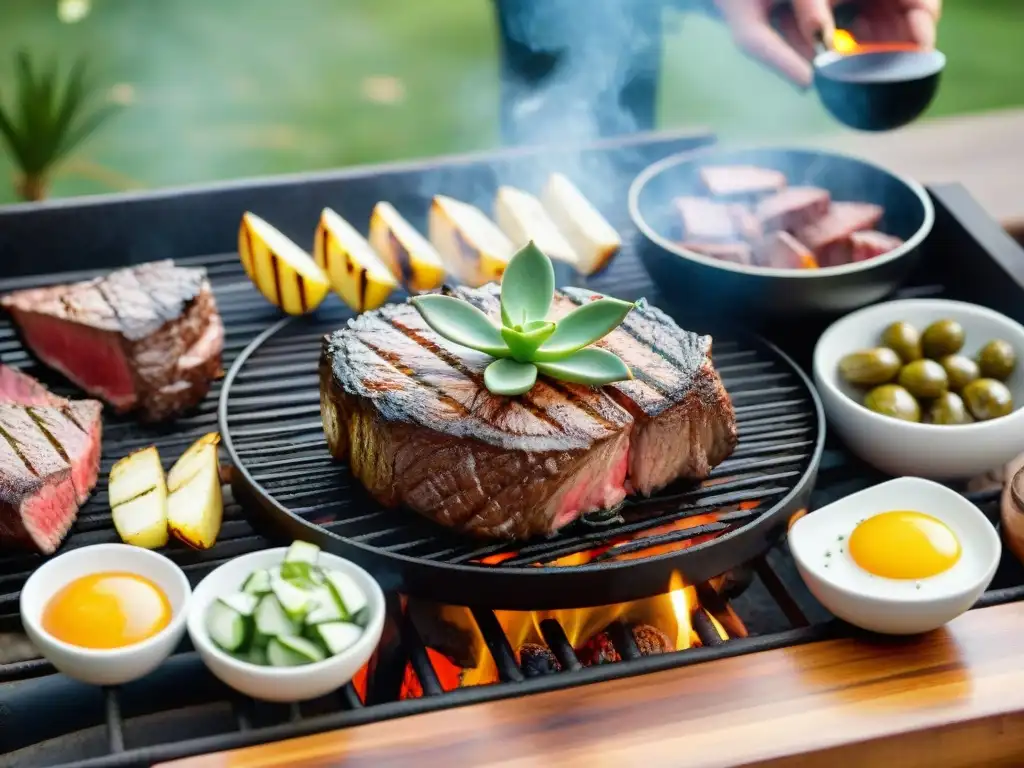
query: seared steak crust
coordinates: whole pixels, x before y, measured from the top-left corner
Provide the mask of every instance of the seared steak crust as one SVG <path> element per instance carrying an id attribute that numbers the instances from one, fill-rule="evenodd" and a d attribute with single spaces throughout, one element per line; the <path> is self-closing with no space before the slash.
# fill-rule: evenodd
<path id="1" fill-rule="evenodd" d="M 625 324 L 599 343 L 624 358 L 637 378 L 598 389 L 541 378 L 530 392 L 514 399 L 490 394 L 481 381 L 490 357 L 447 341 L 429 329 L 412 305 L 401 304 L 366 313 L 324 339 L 320 367 L 323 424 L 332 455 L 346 462 L 375 498 L 388 506 L 403 504 L 444 525 L 475 535 L 519 539 L 552 532 L 585 512 L 616 505 L 630 489 L 647 494 L 682 476 L 700 479 L 736 445 L 733 409 L 708 358 L 711 338 L 684 332 L 660 311 L 643 305 L 629 315 Z M 451 289 L 489 314 L 498 316 L 498 288 L 493 285 L 477 289 Z M 552 315 L 559 316 L 592 297 L 586 291 L 568 290 L 556 297 Z M 682 441 L 673 455 L 653 457 L 647 451 L 664 450 L 671 431 Z"/>
<path id="2" fill-rule="evenodd" d="M 113 272 L 106 276 L 71 285 L 52 286 L 16 292 L 0 300 L 0 304 L 12 313 L 28 344 L 39 357 L 87 391 L 110 402 L 119 413 L 138 408 L 143 420 L 160 421 L 197 404 L 206 395 L 212 379 L 219 375 L 224 331 L 204 269 L 179 268 L 170 261 L 161 261 Z"/>
<path id="3" fill-rule="evenodd" d="M 0 366 L 0 379 L 35 385 L 18 390 L 0 389 L 0 545 L 33 548 L 48 554 L 54 552 L 75 520 L 79 505 L 87 499 L 97 481 L 100 459 L 102 405 L 94 400 L 70 401 L 51 395 L 33 379 Z"/>

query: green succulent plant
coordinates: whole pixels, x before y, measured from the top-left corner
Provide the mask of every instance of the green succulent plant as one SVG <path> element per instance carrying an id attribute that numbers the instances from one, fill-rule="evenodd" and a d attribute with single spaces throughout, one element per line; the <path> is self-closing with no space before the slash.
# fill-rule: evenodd
<path id="1" fill-rule="evenodd" d="M 43 67 L 36 67 L 27 52 L 21 51 L 16 56 L 14 97 L 6 108 L 0 103 L 0 135 L 21 175 L 17 183 L 19 195 L 28 200 L 38 200 L 45 196 L 47 178 L 53 166 L 90 135 L 118 109 L 117 105 L 105 104 L 91 107 L 98 90 L 98 85 L 87 79 L 84 59 L 77 61 L 70 69 L 65 82 L 61 83 L 55 62 Z"/>
<path id="2" fill-rule="evenodd" d="M 605 296 L 581 306 L 556 322 L 547 319 L 555 289 L 554 269 L 549 258 L 531 242 L 510 258 L 501 282 L 501 327 L 497 325 L 480 310 L 464 300 L 440 294 L 429 294 L 413 297 L 411 301 L 429 327 L 448 340 L 497 358 L 485 368 L 484 385 L 493 394 L 512 396 L 525 393 L 534 386 L 538 373 L 563 381 L 598 386 L 633 378 L 630 369 L 620 358 L 607 350 L 590 346 L 620 325 L 635 304 Z"/>

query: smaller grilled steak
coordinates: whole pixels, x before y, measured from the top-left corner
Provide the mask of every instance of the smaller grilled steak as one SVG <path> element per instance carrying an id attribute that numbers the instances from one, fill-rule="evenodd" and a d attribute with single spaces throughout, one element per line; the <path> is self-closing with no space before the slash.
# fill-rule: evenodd
<path id="1" fill-rule="evenodd" d="M 738 166 L 708 166 L 700 170 L 701 179 L 711 194 L 720 197 L 742 196 L 769 193 L 779 191 L 787 186 L 786 176 L 777 170 L 758 167 L 737 165 Z"/>
<path id="2" fill-rule="evenodd" d="M 12 377 L 11 370 L 0 366 L 0 382 L 7 384 L 18 379 L 18 389 L 5 386 L 0 390 L 0 545 L 37 549 L 46 554 L 54 552 L 74 522 L 80 505 L 86 500 L 97 482 L 100 462 L 102 405 L 95 400 L 68 401 L 49 394 L 38 382 L 22 374 Z"/>
<path id="3" fill-rule="evenodd" d="M 850 259 L 850 236 L 855 232 L 872 229 L 881 219 L 884 212 L 880 206 L 865 203 L 833 202 L 830 207 L 828 214 L 795 232 L 797 239 L 813 251 L 820 266 L 825 267 L 847 263 Z"/>
<path id="4" fill-rule="evenodd" d="M 166 260 L 121 270 L 85 282 L 18 291 L 1 299 L 0 304 L 12 314 L 28 345 L 39 358 L 91 394 L 108 401 L 119 413 L 138 409 L 143 420 L 159 422 L 201 402 L 220 369 L 224 331 L 204 269 L 181 268 Z"/>
<path id="5" fill-rule="evenodd" d="M 784 230 L 789 232 L 812 223 L 828 213 L 831 199 L 830 194 L 827 190 L 814 187 L 792 187 L 764 199 L 757 204 L 754 214 L 765 231 Z"/>
<path id="6" fill-rule="evenodd" d="M 752 264 L 752 247 L 746 242 L 697 242 L 685 241 L 681 245 L 688 250 L 725 261 L 747 265 Z"/>
<path id="7" fill-rule="evenodd" d="M 796 269 L 805 268 L 814 268 L 818 266 L 813 253 L 805 246 L 788 233 L 783 231 L 770 233 L 754 251 L 753 260 L 755 265 L 763 267 Z"/>
<path id="8" fill-rule="evenodd" d="M 873 230 L 855 232 L 850 236 L 851 254 L 851 262 L 864 261 L 888 253 L 902 245 L 904 241 L 901 238 Z"/>
<path id="9" fill-rule="evenodd" d="M 756 241 L 761 237 L 761 228 L 757 219 L 745 206 L 738 204 L 719 203 L 705 198 L 689 197 L 679 197 L 674 202 L 680 214 L 685 238 L 697 242 L 707 242 L 741 240 Z"/>

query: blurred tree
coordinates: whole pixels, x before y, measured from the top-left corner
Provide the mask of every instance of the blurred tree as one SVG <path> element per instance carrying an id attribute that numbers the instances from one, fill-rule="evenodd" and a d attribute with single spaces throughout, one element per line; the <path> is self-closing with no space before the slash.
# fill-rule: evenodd
<path id="1" fill-rule="evenodd" d="M 7 109 L 0 102 L 0 134 L 19 173 L 14 180 L 15 192 L 24 200 L 35 201 L 45 198 L 51 173 L 56 164 L 105 122 L 119 109 L 119 105 L 108 103 L 96 104 L 97 85 L 86 77 L 86 60 L 80 59 L 73 64 L 65 80 L 61 84 L 56 61 L 43 68 L 36 67 L 26 51 L 16 54 L 14 101 Z"/>

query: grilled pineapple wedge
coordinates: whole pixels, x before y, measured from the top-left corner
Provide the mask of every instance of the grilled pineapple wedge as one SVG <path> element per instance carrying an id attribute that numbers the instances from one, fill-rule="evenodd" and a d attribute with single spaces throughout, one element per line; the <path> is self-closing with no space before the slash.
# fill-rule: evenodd
<path id="1" fill-rule="evenodd" d="M 514 251 L 513 245 L 502 231 L 476 207 L 438 194 L 433 198 L 428 221 L 430 241 L 441 257 L 448 272 L 465 284 L 474 287 L 500 279 Z"/>
<path id="2" fill-rule="evenodd" d="M 384 304 L 391 293 L 398 285 L 394 275 L 359 232 L 330 208 L 325 208 L 321 215 L 314 242 L 314 261 L 328 276 L 333 289 L 356 313 L 372 310 Z"/>
<path id="3" fill-rule="evenodd" d="M 164 473 L 157 447 L 151 446 L 128 455 L 114 464 L 109 474 L 108 491 L 114 525 L 120 537 L 125 543 L 149 549 L 161 548 L 168 543 L 167 490 Z"/>
<path id="4" fill-rule="evenodd" d="M 380 202 L 374 208 L 370 221 L 369 241 L 378 255 L 382 258 L 396 278 L 403 281 L 410 291 L 420 292 L 432 290 L 440 286 L 444 280 L 445 272 L 441 257 L 425 238 L 401 216 L 393 206 L 385 202 Z"/>
<path id="5" fill-rule="evenodd" d="M 542 194 L 542 202 L 550 217 L 571 245 L 577 256 L 577 270 L 586 275 L 593 274 L 605 266 L 621 248 L 621 237 L 564 174 L 555 173 L 550 176 Z"/>
<path id="6" fill-rule="evenodd" d="M 290 315 L 302 315 L 314 310 L 322 303 L 330 288 L 328 277 L 306 252 L 270 224 L 254 214 L 248 212 L 243 215 L 239 233 L 239 255 L 245 271 L 264 297 Z"/>
<path id="7" fill-rule="evenodd" d="M 516 188 L 508 186 L 500 186 L 497 192 L 494 205 L 495 218 L 498 225 L 508 238 L 514 248 L 521 248 L 531 241 L 546 255 L 557 262 L 565 263 L 576 269 L 578 258 L 571 245 L 559 230 L 541 203 L 535 196 Z"/>
<path id="8" fill-rule="evenodd" d="M 223 513 L 223 501 L 219 471 L 218 448 L 220 437 L 218 433 L 210 433 L 197 440 L 178 460 L 167 475 L 168 501 L 168 527 L 174 536 L 190 546 L 199 549 L 208 549 L 214 544 L 221 528 Z"/>

